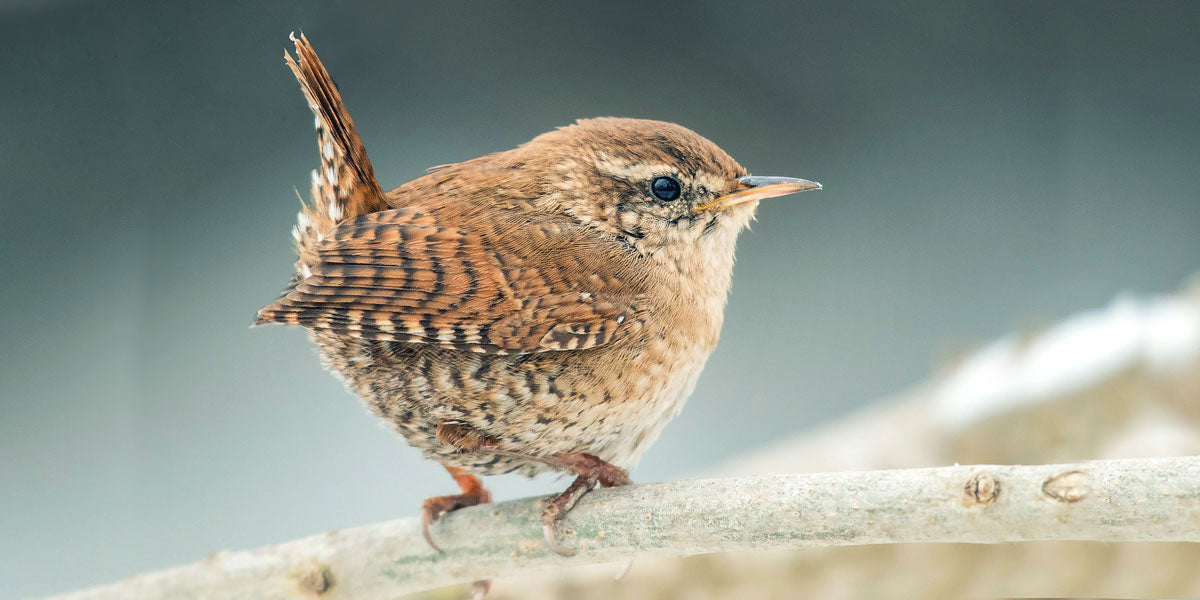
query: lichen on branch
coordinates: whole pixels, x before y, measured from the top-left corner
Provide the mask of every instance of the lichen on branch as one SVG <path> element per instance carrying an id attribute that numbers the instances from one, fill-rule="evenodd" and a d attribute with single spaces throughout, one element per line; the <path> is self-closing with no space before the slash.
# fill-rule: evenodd
<path id="1" fill-rule="evenodd" d="M 337 531 L 254 550 L 217 553 L 198 563 L 140 575 L 112 584 L 60 596 L 75 599 L 134 598 L 384 598 L 453 584 L 547 568 L 620 561 L 649 556 L 679 556 L 728 551 L 925 542 L 990 543 L 1055 540 L 1200 542 L 1200 457 L 1174 457 L 1030 466 L 958 466 L 900 470 L 753 476 L 650 484 L 598 490 L 588 495 L 564 518 L 561 543 L 580 548 L 573 558 L 558 557 L 544 546 L 539 518 L 546 498 L 530 498 L 454 511 L 434 524 L 433 534 L 445 552 L 437 553 L 422 540 L 417 519 L 405 519 Z"/>

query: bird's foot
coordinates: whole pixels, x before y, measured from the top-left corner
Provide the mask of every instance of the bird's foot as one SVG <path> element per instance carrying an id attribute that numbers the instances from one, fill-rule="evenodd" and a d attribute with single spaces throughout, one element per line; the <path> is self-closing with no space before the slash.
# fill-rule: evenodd
<path id="1" fill-rule="evenodd" d="M 430 497 L 422 503 L 421 520 L 422 534 L 427 543 L 434 549 L 440 552 L 441 548 L 433 541 L 430 532 L 430 524 L 435 521 L 444 513 L 463 508 L 487 502 L 476 496 L 465 494 Z"/>
<path id="2" fill-rule="evenodd" d="M 491 495 L 479 479 L 460 468 L 447 466 L 446 468 L 458 483 L 462 492 L 461 494 L 431 497 L 423 502 L 421 513 L 421 522 L 422 534 L 427 543 L 435 550 L 441 551 L 440 547 L 434 542 L 430 533 L 430 524 L 444 514 L 454 510 L 491 502 Z"/>
<path id="3" fill-rule="evenodd" d="M 544 537 L 547 545 L 552 551 L 561 556 L 567 557 L 575 555 L 577 550 L 569 550 L 558 544 L 556 531 L 558 522 L 575 504 L 586 493 L 598 482 L 597 478 L 584 475 L 579 475 L 566 490 L 549 502 L 543 512 L 542 516 Z"/>
<path id="4" fill-rule="evenodd" d="M 421 518 L 422 534 L 425 540 L 435 551 L 442 551 L 433 541 L 430 532 L 430 524 L 443 514 L 458 509 L 492 502 L 491 494 L 482 484 L 479 478 L 458 467 L 444 466 L 458 484 L 463 493 L 455 495 L 433 497 L 426 500 L 422 506 Z M 491 580 L 476 580 L 472 585 L 472 600 L 485 600 L 491 586 Z"/>
<path id="5" fill-rule="evenodd" d="M 604 487 L 624 486 L 630 483 L 627 471 L 589 454 L 570 453 L 555 455 L 549 458 L 548 463 L 567 469 L 577 474 L 576 478 L 567 489 L 549 502 L 542 515 L 544 537 L 548 547 L 557 554 L 567 557 L 575 555 L 578 550 L 569 550 L 561 546 L 557 540 L 557 525 L 564 515 L 589 491 L 598 483 Z"/>

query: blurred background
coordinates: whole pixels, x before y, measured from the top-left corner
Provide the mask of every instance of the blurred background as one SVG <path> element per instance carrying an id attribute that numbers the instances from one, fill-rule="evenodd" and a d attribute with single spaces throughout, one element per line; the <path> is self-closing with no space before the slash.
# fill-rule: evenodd
<path id="1" fill-rule="evenodd" d="M 508 148 L 577 118 L 612 115 L 676 121 L 714 140 L 754 173 L 801 176 L 824 182 L 826 191 L 763 204 L 753 231 L 743 236 L 723 337 L 687 407 L 631 475 L 640 482 L 688 477 L 907 387 L 952 358 L 1006 332 L 1053 323 L 1079 309 L 1102 306 L 1119 293 L 1172 291 L 1200 266 L 1200 3 L 926 2 L 871 6 L 836 2 L 362 2 L 124 2 L 9 0 L 0 10 L 0 447 L 0 597 L 54 593 L 199 558 L 219 549 L 248 548 L 327 530 L 415 514 L 423 497 L 453 491 L 453 482 L 382 425 L 321 368 L 303 331 L 278 327 L 247 329 L 257 309 L 279 293 L 294 260 L 289 229 L 317 157 L 308 109 L 282 59 L 289 31 L 305 31 L 338 83 L 386 189 L 419 175 L 426 167 Z M 554 491 L 560 482 L 502 477 L 488 481 L 500 499 Z"/>

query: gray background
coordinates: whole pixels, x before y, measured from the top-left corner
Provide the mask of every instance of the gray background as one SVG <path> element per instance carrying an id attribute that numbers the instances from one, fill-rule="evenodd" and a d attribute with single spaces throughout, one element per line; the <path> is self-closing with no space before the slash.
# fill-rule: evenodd
<path id="1" fill-rule="evenodd" d="M 381 3 L 344 6 L 314 2 L 23 2 L 0 9 L 0 533 L 0 596 L 56 592 L 201 557 L 216 549 L 250 547 L 329 529 L 414 514 L 422 497 L 452 491 L 451 480 L 374 420 L 318 363 L 301 330 L 246 328 L 258 307 L 274 298 L 291 269 L 290 225 L 316 156 L 309 113 L 281 59 L 289 30 L 306 31 L 339 84 L 388 189 L 432 166 L 507 148 L 581 116 L 618 115 L 679 121 L 714 140 L 756 173 L 803 176 L 825 182 L 826 191 L 766 203 L 743 241 L 723 339 L 687 408 L 632 474 L 639 481 L 686 477 L 728 457 L 820 422 L 918 380 L 950 355 L 1011 329 L 1043 324 L 1126 291 L 1170 290 L 1200 264 L 1200 3 L 914 3 L 867 6 L 842 3 Z M 560 481 L 491 480 L 500 498 L 551 491 Z"/>

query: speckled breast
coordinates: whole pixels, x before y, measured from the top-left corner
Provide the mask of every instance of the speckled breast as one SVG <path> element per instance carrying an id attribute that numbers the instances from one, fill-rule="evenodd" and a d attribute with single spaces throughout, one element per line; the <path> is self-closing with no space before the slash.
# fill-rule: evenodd
<path id="1" fill-rule="evenodd" d="M 313 336 L 326 367 L 341 377 L 349 388 L 425 455 L 446 465 L 463 467 L 479 474 L 520 473 L 531 476 L 551 469 L 539 461 L 487 452 L 464 453 L 438 439 L 437 426 L 444 422 L 462 424 L 498 441 L 508 451 L 537 456 L 569 452 L 587 452 L 618 466 L 632 468 L 689 396 L 716 340 L 704 344 L 677 336 L 654 335 L 630 345 L 566 352 L 547 352 L 513 355 L 485 354 L 426 345 L 364 340 L 314 331 Z"/>

